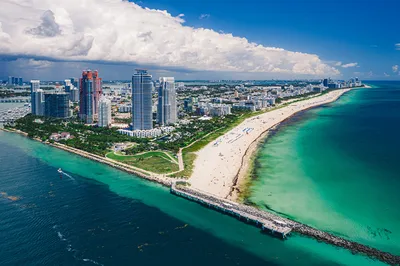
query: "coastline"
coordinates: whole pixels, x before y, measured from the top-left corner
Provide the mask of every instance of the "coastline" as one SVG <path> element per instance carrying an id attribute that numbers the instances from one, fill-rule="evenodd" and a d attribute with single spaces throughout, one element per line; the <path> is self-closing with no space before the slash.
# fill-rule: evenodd
<path id="1" fill-rule="evenodd" d="M 100 163 L 106 164 L 112 167 L 134 175 L 139 178 L 142 178 L 147 180 L 153 182 L 160 184 L 166 187 L 170 187 L 174 181 L 180 181 L 179 179 L 173 178 L 169 178 L 163 175 L 158 175 L 148 172 L 148 171 L 131 166 L 103 157 L 93 154 L 58 143 L 53 143 L 43 142 L 39 139 L 31 139 L 46 145 L 66 151 Z M 17 130 L 11 130 L 3 128 L 0 128 L 0 131 L 19 134 L 23 136 L 28 137 L 27 133 Z"/>
<path id="2" fill-rule="evenodd" d="M 264 132 L 255 140 L 249 146 L 244 155 L 242 159 L 242 163 L 237 175 L 234 180 L 232 186 L 231 191 L 225 198 L 233 201 L 240 202 L 244 201 L 247 193 L 249 193 L 249 189 L 251 185 L 251 179 L 254 172 L 255 162 L 258 153 L 261 147 L 263 142 L 270 136 L 269 131 L 279 128 L 280 125 L 298 113 L 306 111 L 310 109 L 317 108 L 329 103 L 337 101 L 340 97 L 352 89 L 348 89 L 339 95 L 331 101 L 323 103 L 322 104 L 306 108 L 294 113 L 268 129 Z M 369 85 L 363 88 L 371 88 Z"/>
<path id="3" fill-rule="evenodd" d="M 252 159 L 258 150 L 258 146 L 265 138 L 270 130 L 299 112 L 333 102 L 340 98 L 343 94 L 353 89 L 347 88 L 345 89 L 335 90 L 322 95 L 296 102 L 291 103 L 287 106 L 264 113 L 256 117 L 249 118 L 213 142 L 207 145 L 197 153 L 197 158 L 194 163 L 194 170 L 189 182 L 196 189 L 210 193 L 221 198 L 226 198 L 235 201 L 239 198 L 251 170 Z M 242 133 L 251 128 L 249 133 Z"/>

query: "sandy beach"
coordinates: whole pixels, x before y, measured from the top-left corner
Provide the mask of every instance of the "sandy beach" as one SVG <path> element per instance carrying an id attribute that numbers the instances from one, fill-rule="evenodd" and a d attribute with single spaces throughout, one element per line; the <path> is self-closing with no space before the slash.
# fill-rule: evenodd
<path id="1" fill-rule="evenodd" d="M 210 143 L 198 152 L 195 162 L 193 174 L 189 180 L 193 188 L 207 192 L 222 198 L 228 198 L 235 200 L 237 196 L 237 187 L 242 182 L 249 168 L 249 161 L 253 153 L 256 151 L 258 143 L 263 139 L 270 129 L 300 111 L 335 101 L 343 94 L 351 89 L 342 89 L 333 91 L 323 95 L 297 102 L 291 103 L 290 105 L 247 119 L 227 133 L 216 140 Z"/>

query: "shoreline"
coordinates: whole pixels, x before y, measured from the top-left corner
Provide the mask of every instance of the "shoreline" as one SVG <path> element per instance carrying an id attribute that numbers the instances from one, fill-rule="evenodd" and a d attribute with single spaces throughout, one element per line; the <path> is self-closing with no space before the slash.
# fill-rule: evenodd
<path id="1" fill-rule="evenodd" d="M 187 181 L 185 180 L 180 180 L 180 179 L 164 177 L 163 175 L 159 175 L 153 174 L 147 171 L 131 166 L 103 157 L 93 154 L 74 148 L 61 144 L 57 143 L 51 144 L 53 143 L 43 142 L 39 139 L 33 138 L 29 138 L 26 133 L 18 130 L 11 130 L 3 128 L 0 128 L 0 131 L 11 133 L 16 133 L 30 139 L 55 148 L 77 155 L 96 162 L 105 164 L 112 167 L 125 172 L 135 175 L 135 177 L 144 179 L 148 181 L 154 182 L 169 188 L 173 182 L 180 181 Z"/>
<path id="2" fill-rule="evenodd" d="M 269 132 L 272 130 L 279 129 L 280 126 L 294 116 L 311 109 L 318 108 L 325 105 L 330 103 L 335 102 L 341 98 L 345 94 L 350 91 L 355 89 L 349 89 L 342 93 L 337 97 L 331 101 L 318 105 L 306 108 L 294 113 L 268 129 L 264 132 L 256 139 L 250 144 L 242 158 L 242 163 L 237 175 L 234 180 L 231 191 L 225 198 L 234 201 L 239 201 L 243 195 L 243 193 L 249 189 L 246 185 L 251 186 L 251 176 L 254 170 L 255 165 L 254 165 L 257 155 L 260 150 L 262 142 L 263 142 L 270 136 Z M 372 88 L 367 86 L 363 88 Z"/>
<path id="3" fill-rule="evenodd" d="M 291 103 L 288 105 L 247 119 L 237 126 L 213 142 L 208 144 L 201 150 L 197 152 L 197 158 L 194 163 L 194 168 L 192 176 L 188 181 L 195 188 L 215 195 L 219 197 L 237 201 L 239 197 L 247 178 L 251 171 L 250 163 L 258 150 L 259 144 L 264 140 L 270 130 L 274 128 L 294 115 L 300 112 L 336 101 L 344 94 L 354 88 L 347 88 L 332 91 L 315 97 Z M 251 133 L 244 134 L 243 132 L 250 127 Z"/>

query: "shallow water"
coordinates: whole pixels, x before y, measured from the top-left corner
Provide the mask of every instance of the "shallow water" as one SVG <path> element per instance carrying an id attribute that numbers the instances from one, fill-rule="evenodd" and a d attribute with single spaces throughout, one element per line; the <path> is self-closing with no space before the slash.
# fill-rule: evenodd
<path id="1" fill-rule="evenodd" d="M 398 190 L 400 186 L 400 167 L 398 153 L 400 142 L 398 135 L 400 128 L 400 82 L 387 82 L 374 84 L 376 88 L 351 91 L 334 103 L 298 114 L 288 121 L 281 125 L 277 133 L 267 139 L 260 150 L 257 161 L 256 179 L 253 183 L 249 200 L 264 208 L 269 208 L 297 220 L 313 226 L 380 249 L 400 255 L 400 213 L 399 209 L 400 197 Z"/>

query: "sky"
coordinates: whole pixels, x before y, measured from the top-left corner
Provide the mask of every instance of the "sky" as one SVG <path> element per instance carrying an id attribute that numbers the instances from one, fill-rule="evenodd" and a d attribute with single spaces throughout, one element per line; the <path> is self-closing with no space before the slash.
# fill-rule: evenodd
<path id="1" fill-rule="evenodd" d="M 160 76 L 173 76 L 177 79 L 186 80 L 200 79 L 205 80 L 232 79 L 302 79 L 331 77 L 335 79 L 346 79 L 357 76 L 364 80 L 400 80 L 400 37 L 398 13 L 400 1 L 396 0 L 249 0 L 245 1 L 231 0 L 156 0 L 130 1 L 110 0 L 0 0 L 0 79 L 5 79 L 9 76 L 21 76 L 25 79 L 60 80 L 71 77 L 78 77 L 83 69 L 97 69 L 103 79 L 129 80 L 135 68 L 146 68 L 156 78 Z"/>

